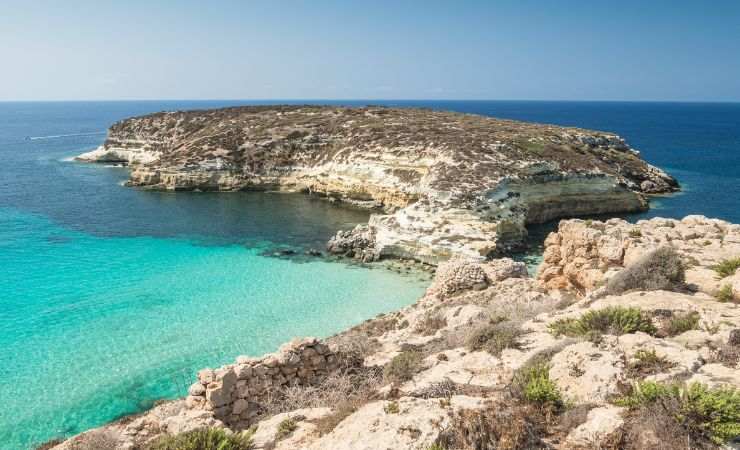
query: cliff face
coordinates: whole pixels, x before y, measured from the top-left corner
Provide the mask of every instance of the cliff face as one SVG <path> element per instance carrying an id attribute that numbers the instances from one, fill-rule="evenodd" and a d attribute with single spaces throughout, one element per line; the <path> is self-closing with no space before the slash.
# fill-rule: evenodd
<path id="1" fill-rule="evenodd" d="M 646 162 L 620 138 L 612 134 L 421 109 L 351 108 L 309 106 L 273 106 L 163 113 L 128 119 L 113 125 L 104 146 L 77 158 L 84 161 L 117 161 L 132 165 L 129 185 L 168 190 L 220 190 L 270 189 L 316 193 L 359 206 L 383 209 L 387 214 L 374 216 L 367 230 L 358 230 L 373 237 L 361 251 L 365 257 L 403 256 L 434 263 L 458 254 L 482 258 L 518 245 L 526 234 L 525 225 L 572 215 L 635 211 L 647 208 L 643 195 L 677 190 L 676 180 Z"/>

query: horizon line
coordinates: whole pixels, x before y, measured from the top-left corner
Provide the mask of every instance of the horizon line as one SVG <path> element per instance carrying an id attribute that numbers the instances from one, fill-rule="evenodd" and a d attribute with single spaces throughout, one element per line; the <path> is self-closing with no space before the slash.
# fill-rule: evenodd
<path id="1" fill-rule="evenodd" d="M 20 99 L 6 100 L 0 99 L 0 103 L 56 103 L 129 102 L 344 102 L 471 102 L 516 102 L 589 103 L 688 103 L 735 104 L 740 103 L 740 99 L 734 100 L 659 100 L 651 99 L 631 100 L 609 99 L 495 99 L 467 99 L 445 98 L 438 99 L 430 98 L 361 98 L 254 98 L 250 99 L 242 98 L 145 98 L 119 99 Z"/>

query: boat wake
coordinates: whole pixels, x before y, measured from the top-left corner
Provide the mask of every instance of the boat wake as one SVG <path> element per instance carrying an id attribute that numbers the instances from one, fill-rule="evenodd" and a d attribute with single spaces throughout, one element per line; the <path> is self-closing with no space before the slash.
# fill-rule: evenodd
<path id="1" fill-rule="evenodd" d="M 55 135 L 41 136 L 26 137 L 27 140 L 39 140 L 54 139 L 71 137 L 84 136 L 88 136 L 105 134 L 105 131 L 100 131 L 98 132 L 79 133 Z"/>

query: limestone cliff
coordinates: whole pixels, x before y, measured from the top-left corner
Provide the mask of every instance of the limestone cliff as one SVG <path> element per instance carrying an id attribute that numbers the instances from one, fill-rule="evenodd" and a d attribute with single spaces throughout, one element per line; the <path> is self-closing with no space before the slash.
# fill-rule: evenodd
<path id="1" fill-rule="evenodd" d="M 618 136 L 607 133 L 422 109 L 354 108 L 312 106 L 271 106 L 160 113 L 125 120 L 111 126 L 106 142 L 97 150 L 80 156 L 78 160 L 128 163 L 133 167 L 128 185 L 171 190 L 233 190 L 264 189 L 315 193 L 360 206 L 383 209 L 386 214 L 374 215 L 367 229 L 360 229 L 365 247 L 349 249 L 370 259 L 385 257 L 408 257 L 435 264 L 454 255 L 483 258 L 517 247 L 526 235 L 525 225 L 573 215 L 637 211 L 648 207 L 644 195 L 677 190 L 676 180 L 646 162 Z M 347 242 L 333 242 L 331 249 L 347 249 Z"/>

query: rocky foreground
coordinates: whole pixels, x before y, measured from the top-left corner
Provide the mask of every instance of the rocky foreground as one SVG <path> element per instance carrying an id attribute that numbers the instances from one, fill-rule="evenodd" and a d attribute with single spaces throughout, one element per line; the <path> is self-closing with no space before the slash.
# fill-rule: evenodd
<path id="1" fill-rule="evenodd" d="M 370 260 L 388 257 L 412 258 L 432 265 L 459 255 L 479 259 L 504 253 L 522 244 L 526 234 L 525 224 L 544 222 L 563 217 L 644 210 L 648 207 L 644 195 L 670 192 L 678 189 L 675 179 L 644 161 L 624 140 L 614 134 L 423 109 L 353 108 L 310 106 L 271 106 L 160 113 L 124 120 L 113 125 L 104 146 L 78 157 L 80 161 L 124 163 L 132 167 L 128 184 L 152 189 L 229 191 L 255 189 L 314 193 L 357 206 L 384 210 L 384 214 L 373 215 L 369 224 L 348 232 L 340 232 L 331 243 L 329 250 Z"/>
<path id="2" fill-rule="evenodd" d="M 430 289 L 415 304 L 394 313 L 383 315 L 323 341 L 310 338 L 289 342 L 276 353 L 257 358 L 238 357 L 233 365 L 200 371 L 186 398 L 162 404 L 149 411 L 83 434 L 53 447 L 57 449 L 94 448 L 151 449 L 167 437 L 206 427 L 224 429 L 250 440 L 256 449 L 415 449 L 703 449 L 737 447 L 740 433 L 740 225 L 693 215 L 682 220 L 656 219 L 631 224 L 621 220 L 598 221 L 566 220 L 547 238 L 545 260 L 536 278 L 528 277 L 525 265 L 508 259 L 480 260 L 459 257 L 440 265 Z"/>

